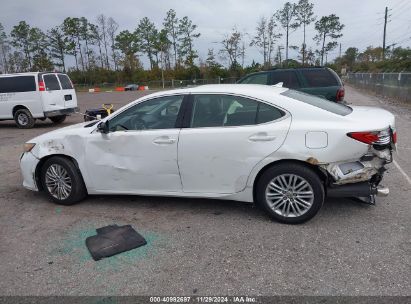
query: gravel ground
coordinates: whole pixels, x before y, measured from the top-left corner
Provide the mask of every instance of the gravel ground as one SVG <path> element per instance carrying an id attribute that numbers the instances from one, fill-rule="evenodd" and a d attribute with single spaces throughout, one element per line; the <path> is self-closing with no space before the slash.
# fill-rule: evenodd
<path id="1" fill-rule="evenodd" d="M 403 174 L 411 175 L 411 138 L 408 133 L 411 128 L 411 107 L 387 102 L 347 86 L 346 99 L 351 103 L 361 105 L 377 105 L 387 108 L 396 115 L 399 141 L 399 152 L 395 159 L 402 172 L 392 163 L 383 183 L 390 187 L 391 193 L 387 198 L 379 198 L 376 206 L 369 206 L 346 199 L 328 199 L 316 218 L 303 225 L 290 226 L 271 221 L 263 212 L 249 204 L 229 201 L 129 196 L 93 196 L 81 203 L 70 207 L 54 205 L 41 194 L 28 191 L 22 187 L 18 161 L 22 144 L 34 136 L 57 128 L 49 123 L 41 122 L 32 130 L 20 130 L 11 122 L 0 122 L 0 274 L 0 295 L 218 295 L 410 295 L 410 251 L 411 185 Z M 87 236 L 95 234 L 95 228 L 114 223 L 132 225 L 149 241 L 147 246 L 96 262 L 91 259 L 84 243 Z M 113 102 L 117 107 L 141 96 L 141 92 L 78 93 L 79 104 L 82 110 L 97 106 L 104 102 Z M 76 115 L 67 119 L 63 126 L 82 121 L 82 116 Z"/>

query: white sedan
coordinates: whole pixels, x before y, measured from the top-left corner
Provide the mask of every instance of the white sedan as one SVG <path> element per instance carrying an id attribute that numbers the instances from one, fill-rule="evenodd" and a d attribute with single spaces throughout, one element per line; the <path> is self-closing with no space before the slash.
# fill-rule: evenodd
<path id="1" fill-rule="evenodd" d="M 145 96 L 125 106 L 102 120 L 77 124 L 44 134 L 26 143 L 21 159 L 21 169 L 24 180 L 23 185 L 30 190 L 43 191 L 56 203 L 69 205 L 84 199 L 87 194 L 116 194 L 195 197 L 237 200 L 259 204 L 276 220 L 287 223 L 301 223 L 313 217 L 320 209 L 326 196 L 360 197 L 370 203 L 374 203 L 374 195 L 388 195 L 388 188 L 379 186 L 387 163 L 392 162 L 392 151 L 396 145 L 395 119 L 391 113 L 379 108 L 341 105 L 324 99 L 285 88 L 271 86 L 238 85 L 210 85 L 160 92 Z"/>

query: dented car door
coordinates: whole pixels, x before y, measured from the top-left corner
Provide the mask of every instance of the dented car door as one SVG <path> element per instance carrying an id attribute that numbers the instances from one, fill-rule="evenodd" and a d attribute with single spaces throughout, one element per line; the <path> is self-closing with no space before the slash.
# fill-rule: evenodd
<path id="1" fill-rule="evenodd" d="M 128 109 L 108 120 L 110 130 L 107 134 L 96 132 L 89 135 L 86 146 L 86 164 L 88 173 L 91 178 L 94 190 L 103 193 L 108 192 L 113 193 L 136 194 L 152 194 L 158 191 L 165 192 L 178 192 L 182 191 L 180 176 L 177 163 L 177 143 L 180 130 L 176 124 L 182 101 L 184 96 L 168 96 L 142 102 Z"/>

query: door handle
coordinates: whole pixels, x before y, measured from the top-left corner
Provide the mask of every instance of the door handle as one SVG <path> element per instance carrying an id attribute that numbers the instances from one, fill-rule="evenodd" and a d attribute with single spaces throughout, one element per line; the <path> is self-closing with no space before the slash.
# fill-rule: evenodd
<path id="1" fill-rule="evenodd" d="M 162 136 L 155 138 L 153 141 L 153 143 L 158 144 L 173 144 L 177 141 L 175 140 L 177 139 L 171 138 L 168 136 Z"/>
<path id="2" fill-rule="evenodd" d="M 269 135 L 265 132 L 261 132 L 254 134 L 249 137 L 249 140 L 255 142 L 259 142 L 272 141 L 276 139 L 276 136 L 273 136 Z"/>

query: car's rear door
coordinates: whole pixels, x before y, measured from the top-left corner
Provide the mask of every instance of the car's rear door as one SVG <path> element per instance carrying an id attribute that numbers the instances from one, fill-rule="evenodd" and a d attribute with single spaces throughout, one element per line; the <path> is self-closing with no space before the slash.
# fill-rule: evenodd
<path id="1" fill-rule="evenodd" d="M 46 112 L 57 110 L 65 109 L 65 102 L 63 93 L 61 88 L 60 83 L 57 77 L 57 74 L 53 73 L 46 73 L 41 75 L 42 79 L 44 83 L 45 91 L 42 91 L 41 94 L 44 110 Z"/>
<path id="2" fill-rule="evenodd" d="M 188 127 L 181 130 L 178 145 L 178 163 L 184 192 L 191 193 L 213 193 L 218 194 L 241 192 L 246 186 L 247 179 L 253 167 L 260 161 L 280 148 L 286 136 L 292 117 L 286 112 L 267 104 L 252 99 L 239 96 L 223 94 L 197 94 L 191 96 L 190 107 L 185 120 Z"/>
<path id="3" fill-rule="evenodd" d="M 62 93 L 64 101 L 64 107 L 67 108 L 72 108 L 77 107 L 77 100 L 76 93 L 73 86 L 71 81 L 67 75 L 66 74 L 62 74 L 58 73 L 57 76 L 60 83 L 62 89 Z"/>

